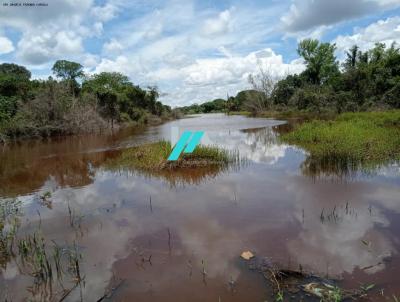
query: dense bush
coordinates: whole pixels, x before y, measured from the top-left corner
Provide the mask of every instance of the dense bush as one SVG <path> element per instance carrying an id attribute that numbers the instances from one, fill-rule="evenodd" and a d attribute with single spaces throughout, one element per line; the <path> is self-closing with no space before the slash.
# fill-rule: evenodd
<path id="1" fill-rule="evenodd" d="M 122 74 L 105 72 L 88 76 L 84 76 L 82 64 L 61 60 L 55 63 L 52 69 L 57 80 L 50 77 L 46 80 L 30 80 L 31 74 L 25 67 L 9 63 L 0 64 L 0 138 L 24 136 L 45 136 L 92 131 L 108 127 L 113 127 L 118 124 L 134 122 L 139 123 L 146 123 L 151 116 L 166 118 L 172 115 L 171 108 L 156 100 L 159 95 L 156 87 L 151 87 L 144 89 L 134 85 L 129 81 L 128 77 Z"/>
<path id="2" fill-rule="evenodd" d="M 225 100 L 221 99 L 215 99 L 215 100 L 201 104 L 202 105 L 195 104 L 188 106 L 186 106 L 179 108 L 184 114 L 192 114 L 205 113 L 220 112 L 225 111 L 227 107 L 227 103 Z"/>
<path id="3" fill-rule="evenodd" d="M 333 44 L 321 43 L 316 40 L 307 39 L 300 42 L 298 48 L 298 53 L 304 60 L 306 68 L 301 74 L 289 75 L 279 81 L 275 81 L 271 91 L 270 87 L 273 80 L 268 70 L 261 70 L 261 76 L 252 76 L 250 82 L 255 89 L 242 91 L 225 101 L 225 105 L 214 106 L 211 111 L 247 111 L 255 115 L 260 114 L 265 110 L 306 111 L 318 113 L 325 112 L 339 113 L 348 111 L 352 112 L 381 109 L 400 108 L 400 49 L 394 42 L 390 47 L 378 42 L 373 48 L 365 52 L 360 51 L 358 47 L 354 46 L 346 52 L 346 58 L 340 65 L 334 54 L 337 47 Z M 205 112 L 210 112 L 210 106 L 203 104 L 184 107 L 184 112 L 192 111 L 196 113 Z"/>

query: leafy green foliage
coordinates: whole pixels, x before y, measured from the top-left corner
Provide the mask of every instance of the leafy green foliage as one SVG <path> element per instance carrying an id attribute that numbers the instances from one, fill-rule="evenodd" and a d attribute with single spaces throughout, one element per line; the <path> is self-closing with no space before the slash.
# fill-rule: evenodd
<path id="1" fill-rule="evenodd" d="M 400 49 L 395 42 L 389 48 L 379 42 L 373 48 L 367 51 L 361 51 L 356 44 L 348 50 L 341 69 L 335 55 L 336 45 L 328 43 L 322 43 L 317 40 L 306 39 L 300 42 L 297 49 L 298 53 L 304 60 L 306 68 L 301 74 L 289 75 L 275 83 L 271 93 L 267 93 L 261 89 L 240 91 L 235 97 L 229 97 L 225 102 L 225 107 L 222 102 L 217 106 L 208 102 L 200 105 L 196 104 L 182 108 L 185 113 L 200 113 L 221 111 L 234 112 L 246 111 L 253 115 L 263 115 L 267 108 L 270 112 L 283 111 L 294 111 L 334 114 L 351 111 L 351 112 L 382 109 L 400 108 Z M 263 87 L 272 85 L 266 76 L 265 81 L 261 81 L 258 86 Z M 261 77 L 253 76 L 252 79 L 259 78 L 263 79 L 262 74 Z M 264 71 L 264 75 L 268 75 L 268 71 Z"/>
<path id="2" fill-rule="evenodd" d="M 18 103 L 17 105 L 17 100 L 15 97 L 11 97 L 3 96 L 0 95 L 0 121 L 7 121 L 11 118 L 16 114 Z"/>
<path id="3" fill-rule="evenodd" d="M 58 77 L 59 77 L 65 80 L 75 80 L 75 79 L 83 76 L 83 67 L 82 65 L 78 63 L 65 60 L 60 60 L 56 61 L 52 68 L 53 73 Z"/>
<path id="4" fill-rule="evenodd" d="M 338 73 L 338 63 L 334 55 L 335 50 L 336 46 L 329 43 L 321 43 L 317 40 L 309 39 L 305 39 L 299 43 L 297 51 L 299 55 L 303 58 L 305 62 L 307 67 L 304 73 L 309 80 L 313 84 L 317 84 L 323 83 L 329 80 L 330 78 Z"/>
<path id="5" fill-rule="evenodd" d="M 29 81 L 31 74 L 25 67 L 14 64 L 4 63 L 0 65 L 0 95 L 3 96 L 10 97 L 17 96 L 21 98 L 26 99 L 29 88 Z"/>
<path id="6" fill-rule="evenodd" d="M 2 63 L 4 64 L 0 64 L 0 74 L 7 75 L 11 75 L 21 80 L 29 80 L 31 76 L 31 72 L 24 67 L 16 64 L 10 63 Z"/>
<path id="7" fill-rule="evenodd" d="M 93 131 L 107 127 L 107 120 L 113 128 L 115 124 L 130 123 L 146 123 L 152 115 L 163 118 L 167 118 L 172 114 L 171 108 L 157 101 L 159 94 L 156 87 L 151 87 L 144 89 L 134 85 L 130 82 L 128 77 L 120 73 L 109 73 L 105 72 L 84 77 L 82 64 L 63 60 L 58 60 L 53 67 L 53 72 L 60 81 L 54 80 L 51 76 L 46 80 L 30 80 L 31 73 L 24 67 L 14 64 L 0 64 L 0 138 L 24 136 L 46 136 Z M 81 79 L 82 84 L 76 80 Z"/>
<path id="8" fill-rule="evenodd" d="M 117 72 L 101 72 L 103 73 L 93 75 L 84 81 L 82 91 L 94 94 L 102 116 L 110 120 L 113 126 L 114 121 L 122 122 L 137 121 L 146 121 L 147 112 L 158 116 L 171 112 L 170 107 L 164 105 L 157 100 L 159 94 L 156 87 L 150 87 L 147 91 L 142 89 L 138 86 L 133 85 L 129 80 L 127 76 Z"/>
<path id="9" fill-rule="evenodd" d="M 227 108 L 227 102 L 223 99 L 215 99 L 215 100 L 203 103 L 202 105 L 194 104 L 189 106 L 181 107 L 180 109 L 186 114 L 210 113 L 217 112 L 224 112 Z"/>

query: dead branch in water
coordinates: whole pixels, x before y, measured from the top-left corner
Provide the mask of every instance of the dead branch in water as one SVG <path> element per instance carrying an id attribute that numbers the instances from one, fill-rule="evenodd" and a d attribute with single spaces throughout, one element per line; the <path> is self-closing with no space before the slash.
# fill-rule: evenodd
<path id="1" fill-rule="evenodd" d="M 97 302 L 100 302 L 107 298 L 111 298 L 115 292 L 116 291 L 120 288 L 120 287 L 125 281 L 125 279 L 122 279 L 118 284 L 107 291 L 106 292 L 103 296 L 98 299 Z"/>

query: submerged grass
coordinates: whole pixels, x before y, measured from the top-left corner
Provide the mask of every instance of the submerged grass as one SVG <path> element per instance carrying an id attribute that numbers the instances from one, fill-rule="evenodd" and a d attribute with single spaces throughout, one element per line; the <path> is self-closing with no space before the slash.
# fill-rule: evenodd
<path id="1" fill-rule="evenodd" d="M 22 214 L 20 209 L 21 205 L 20 201 L 16 199 L 0 199 L 0 267 L 5 268 L 7 263 L 14 254 L 13 248 L 17 232 L 20 225 L 20 219 Z"/>
<path id="2" fill-rule="evenodd" d="M 314 159 L 334 159 L 350 161 L 368 166 L 380 164 L 392 161 L 400 160 L 400 110 L 378 112 L 346 113 L 339 115 L 335 120 L 329 121 L 316 120 L 304 123 L 291 132 L 282 136 L 282 140 L 290 144 L 295 144 L 307 150 Z"/>
<path id="3" fill-rule="evenodd" d="M 73 246 L 66 244 L 61 247 L 53 240 L 51 240 L 52 244 L 45 237 L 41 230 L 40 223 L 37 229 L 30 226 L 25 228 L 24 235 L 21 234 L 21 225 L 23 222 L 22 202 L 17 199 L 0 199 L 0 269 L 6 269 L 9 263 L 13 262 L 21 275 L 32 277 L 32 285 L 27 288 L 35 301 L 62 301 L 75 288 L 84 280 L 81 271 L 82 256 L 75 242 Z M 75 284 L 68 289 L 63 286 L 68 285 L 71 281 Z M 67 277 L 64 283 L 63 277 Z"/>

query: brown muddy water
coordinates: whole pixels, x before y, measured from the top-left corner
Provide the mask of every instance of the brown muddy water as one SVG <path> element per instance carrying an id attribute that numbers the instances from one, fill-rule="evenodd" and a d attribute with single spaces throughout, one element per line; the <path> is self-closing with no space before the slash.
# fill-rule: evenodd
<path id="1" fill-rule="evenodd" d="M 75 287 L 77 273 L 71 275 L 71 263 L 63 267 L 60 280 L 44 283 L 33 272 L 32 264 L 20 260 L 16 248 L 10 257 L 1 257 L 0 301 L 274 301 L 263 275 L 251 270 L 239 256 L 244 250 L 250 250 L 258 257 L 265 257 L 285 268 L 306 270 L 331 278 L 342 279 L 340 285 L 346 288 L 358 288 L 363 284 L 376 284 L 368 297 L 373 301 L 394 301 L 393 295 L 400 296 L 400 167 L 394 163 L 367 173 L 342 171 L 337 167 L 310 164 L 306 152 L 278 142 L 278 135 L 291 127 L 283 121 L 211 114 L 178 120 L 159 126 L 133 130 L 128 129 L 112 135 L 70 137 L 48 141 L 30 141 L 2 147 L 0 155 L 0 195 L 3 199 L 17 197 L 22 203 L 18 218 L 19 227 L 15 238 L 21 238 L 35 232 L 43 236 L 48 247 L 59 246 L 66 257 L 68 247 L 73 246 L 79 259 L 80 285 Z M 106 168 L 105 161 L 115 157 L 125 148 L 146 142 L 171 138 L 171 129 L 205 131 L 204 143 L 239 151 L 240 156 L 247 159 L 245 165 L 224 171 L 192 169 L 174 182 L 174 175 L 144 175 L 132 170 L 111 171 Z M 53 280 L 56 274 L 53 264 Z"/>

